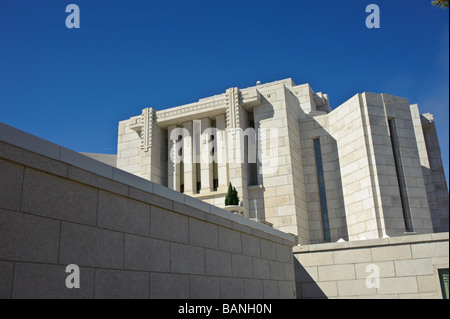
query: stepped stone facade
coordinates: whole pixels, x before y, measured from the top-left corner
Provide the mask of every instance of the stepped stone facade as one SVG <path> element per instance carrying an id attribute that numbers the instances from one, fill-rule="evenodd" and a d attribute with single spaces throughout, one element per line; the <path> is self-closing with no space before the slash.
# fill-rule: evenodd
<path id="1" fill-rule="evenodd" d="M 144 108 L 142 113 L 119 123 L 117 161 L 118 168 L 223 208 L 227 187 L 230 182 L 238 190 L 245 217 L 263 219 L 281 231 L 297 235 L 301 244 L 313 244 L 340 240 L 373 239 L 415 233 L 447 232 L 449 228 L 449 210 L 448 193 L 433 116 L 429 114 L 420 114 L 417 105 L 410 105 L 408 99 L 385 94 L 363 93 L 357 94 L 335 109 L 331 108 L 327 94 L 315 93 L 309 84 L 295 85 L 291 78 L 243 89 L 229 88 L 225 93 L 202 99 L 197 102 L 158 111 L 153 108 Z M 203 160 L 209 155 L 216 156 L 214 161 Z"/>

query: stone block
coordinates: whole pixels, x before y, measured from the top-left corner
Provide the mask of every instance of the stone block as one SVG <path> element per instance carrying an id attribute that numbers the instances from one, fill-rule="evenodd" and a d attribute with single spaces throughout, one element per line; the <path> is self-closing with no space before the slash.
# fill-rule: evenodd
<path id="1" fill-rule="evenodd" d="M 254 236 L 261 238 L 270 239 L 270 234 L 267 233 L 254 228 L 252 232 Z"/>
<path id="2" fill-rule="evenodd" d="M 59 161 L 31 152 L 27 150 L 16 147 L 12 145 L 0 142 L 0 158 L 3 158 L 7 160 L 33 168 L 35 168 L 49 173 L 64 177 L 67 176 L 68 165 Z"/>
<path id="3" fill-rule="evenodd" d="M 122 183 L 135 188 L 151 193 L 153 193 L 154 189 L 154 185 L 158 185 L 148 180 L 142 178 L 138 176 L 117 168 L 113 168 L 113 179 L 118 182 Z"/>
<path id="4" fill-rule="evenodd" d="M 193 218 L 189 218 L 189 243 L 192 245 L 196 245 L 209 248 L 213 248 L 218 249 L 218 228 L 216 225 L 212 224 Z"/>
<path id="5" fill-rule="evenodd" d="M 141 190 L 133 187 L 129 187 L 129 191 L 128 195 L 132 198 L 151 205 L 161 207 L 167 209 L 172 210 L 173 206 L 172 201 L 169 199 L 164 198 Z"/>
<path id="6" fill-rule="evenodd" d="M 13 278 L 14 264 L 13 262 L 1 261 L 0 262 L 0 299 L 9 299 L 13 296 L 11 294 L 12 292 Z"/>
<path id="7" fill-rule="evenodd" d="M 433 268 L 432 261 L 429 257 L 424 259 L 402 260 L 394 261 L 394 263 L 397 277 L 404 276 L 412 276 L 425 275 L 429 275 L 433 274 Z"/>
<path id="8" fill-rule="evenodd" d="M 0 210 L 0 259 L 19 261 L 39 262 L 46 263 L 57 263 L 58 259 L 60 225 L 59 221 L 49 219 L 5 210 Z"/>
<path id="9" fill-rule="evenodd" d="M 106 178 L 84 170 L 73 166 L 69 165 L 67 175 L 69 179 L 98 188 L 118 194 L 125 196 L 128 196 L 128 186 L 118 182 L 111 180 L 113 179 Z"/>
<path id="10" fill-rule="evenodd" d="M 366 248 L 364 249 L 362 248 L 360 249 L 339 250 L 333 252 L 334 256 L 334 262 L 337 264 L 345 264 L 354 263 L 369 262 L 372 260 L 370 248 Z"/>
<path id="11" fill-rule="evenodd" d="M 218 231 L 219 239 L 218 243 L 219 245 L 219 249 L 225 251 L 236 253 L 242 253 L 241 233 L 237 231 L 227 228 L 222 227 L 218 227 Z"/>
<path id="12" fill-rule="evenodd" d="M 198 274 L 205 275 L 205 257 L 204 248 L 188 245 L 173 243 L 171 243 L 171 271 L 177 273 Z"/>
<path id="13" fill-rule="evenodd" d="M 267 259 L 271 260 L 275 260 L 277 259 L 276 250 L 276 244 L 273 242 L 268 240 L 262 239 L 261 240 L 261 257 Z"/>
<path id="14" fill-rule="evenodd" d="M 321 252 L 319 253 L 306 253 L 296 254 L 295 256 L 302 266 L 307 267 L 313 266 L 332 265 L 334 264 L 333 253 L 334 252 Z"/>
<path id="15" fill-rule="evenodd" d="M 193 207 L 188 206 L 175 201 L 173 201 L 173 209 L 174 211 L 185 215 L 203 220 L 206 220 L 206 213 Z"/>
<path id="16" fill-rule="evenodd" d="M 284 263 L 276 261 L 269 261 L 270 273 L 270 279 L 277 280 L 284 280 L 285 278 L 285 270 Z"/>
<path id="17" fill-rule="evenodd" d="M 407 259 L 412 259 L 411 250 L 409 245 L 398 246 L 387 246 L 375 247 L 371 248 L 372 258 L 373 262 L 380 261 L 398 260 Z"/>
<path id="18" fill-rule="evenodd" d="M 60 146 L 30 134 L 7 125 L 3 123 L 0 123 L 0 140 L 9 144 L 43 155 L 50 158 L 58 160 L 60 152 Z"/>
<path id="19" fill-rule="evenodd" d="M 210 212 L 211 210 L 211 205 L 201 200 L 194 198 L 190 196 L 184 196 L 184 204 L 186 204 L 186 205 L 200 210 L 206 212 Z"/>
<path id="20" fill-rule="evenodd" d="M 294 299 L 296 294 L 295 291 L 294 283 L 290 281 L 280 281 L 278 282 L 279 288 L 279 298 L 282 299 Z"/>
<path id="21" fill-rule="evenodd" d="M 406 277 L 386 278 L 380 278 L 380 288 L 377 289 L 379 294 L 407 293 L 417 293 L 418 289 L 417 280 L 415 276 L 410 277 Z"/>
<path id="22" fill-rule="evenodd" d="M 233 220 L 232 224 L 232 228 L 240 232 L 249 234 L 253 234 L 253 231 L 251 227 L 244 225 L 243 224 L 239 222 L 234 222 Z M 242 216 L 236 215 L 234 216 L 239 217 L 241 217 Z M 243 216 L 242 218 L 244 218 Z"/>
<path id="23" fill-rule="evenodd" d="M 295 281 L 295 272 L 294 265 L 291 263 L 283 263 L 284 265 L 284 272 L 285 276 L 284 280 L 290 280 Z"/>
<path id="24" fill-rule="evenodd" d="M 253 257 L 253 274 L 254 278 L 263 279 L 270 279 L 270 264 L 268 260 L 259 258 Z"/>
<path id="25" fill-rule="evenodd" d="M 148 299 L 150 295 L 149 292 L 149 273 L 143 272 L 137 272 L 120 270 L 96 269 L 95 272 L 95 299 Z"/>
<path id="26" fill-rule="evenodd" d="M 151 230 L 151 237 L 157 238 L 170 241 L 184 243 L 188 243 L 189 238 L 188 231 L 188 217 L 154 206 L 151 210 L 151 222 L 150 226 Z"/>
<path id="27" fill-rule="evenodd" d="M 278 261 L 287 262 L 292 262 L 292 248 L 288 246 L 282 245 L 276 245 L 276 251 L 277 259 Z"/>
<path id="28" fill-rule="evenodd" d="M 371 267 L 369 269 L 368 266 L 374 265 L 379 267 L 379 271 L 380 277 L 395 277 L 396 275 L 395 271 L 394 262 L 392 261 L 384 261 L 380 262 L 364 263 L 355 264 L 356 279 L 360 279 L 367 278 L 373 271 Z"/>
<path id="29" fill-rule="evenodd" d="M 166 187 L 159 184 L 154 183 L 153 188 L 153 193 L 156 195 L 173 200 L 175 202 L 181 203 L 184 204 L 185 202 L 185 197 L 187 197 L 187 196 L 181 193 Z"/>
<path id="30" fill-rule="evenodd" d="M 75 288 L 69 289 L 66 285 L 66 280 L 69 273 L 65 272 L 67 265 L 36 264 L 34 263 L 22 263 L 16 262 L 14 269 L 14 280 L 13 299 L 92 299 L 94 296 L 94 269 L 90 268 L 80 267 L 80 288 Z"/>
<path id="31" fill-rule="evenodd" d="M 357 279 L 355 280 L 349 280 L 337 281 L 337 288 L 339 292 L 339 296 L 341 297 L 362 296 L 367 296 L 374 295 L 378 292 L 376 288 L 368 288 L 366 285 L 366 279 Z"/>
<path id="32" fill-rule="evenodd" d="M 118 195 L 100 190 L 98 197 L 98 210 L 97 225 L 100 227 L 122 231 L 128 233 L 149 236 L 149 228 L 150 210 L 149 205 Z"/>
<path id="33" fill-rule="evenodd" d="M 263 287 L 264 299 L 279 299 L 280 296 L 279 291 L 278 281 L 274 280 L 263 280 Z"/>
<path id="34" fill-rule="evenodd" d="M 212 213 L 208 214 L 206 214 L 206 221 L 222 226 L 227 227 L 225 228 L 230 228 L 232 227 L 232 223 L 231 220 L 218 216 Z M 214 206 L 211 207 L 212 212 L 214 209 L 215 213 L 216 211 L 221 208 Z"/>
<path id="35" fill-rule="evenodd" d="M 60 161 L 64 162 L 82 169 L 96 174 L 108 178 L 113 178 L 113 167 L 84 155 L 63 147 L 60 147 Z"/>
<path id="36" fill-rule="evenodd" d="M 235 277 L 253 278 L 253 270 L 252 257 L 250 256 L 241 255 L 237 254 L 232 254 L 232 275 Z"/>
<path id="37" fill-rule="evenodd" d="M 439 257 L 448 256 L 449 252 L 449 243 L 448 241 L 446 241 L 441 242 L 421 243 L 413 244 L 411 245 L 411 249 L 413 258 L 420 258 Z"/>
<path id="38" fill-rule="evenodd" d="M 124 234 L 112 231 L 82 225 L 63 222 L 61 228 L 60 251 L 60 264 L 76 264 L 79 266 L 87 266 L 108 268 L 117 269 L 122 269 L 124 261 Z"/>
<path id="39" fill-rule="evenodd" d="M 263 281 L 258 279 L 244 279 L 244 298 L 247 299 L 263 299 Z"/>
<path id="40" fill-rule="evenodd" d="M 330 281 L 345 280 L 349 280 L 356 279 L 355 268 L 354 264 L 345 264 L 341 265 L 323 266 L 318 267 L 319 281 Z"/>
<path id="41" fill-rule="evenodd" d="M 222 278 L 224 277 L 220 278 L 221 290 L 221 299 L 243 299 L 245 295 L 244 292 L 244 282 L 243 278 Z"/>
<path id="42" fill-rule="evenodd" d="M 205 263 L 206 275 L 225 276 L 232 276 L 231 255 L 230 253 L 219 251 L 217 250 L 205 249 Z"/>
<path id="43" fill-rule="evenodd" d="M 426 275 L 424 276 L 417 276 L 418 289 L 420 293 L 435 292 L 437 291 L 436 283 L 436 279 L 435 275 Z"/>
<path id="44" fill-rule="evenodd" d="M 449 232 L 446 232 L 442 233 L 437 233 L 431 234 L 433 240 L 447 240 L 448 242 L 449 238 Z"/>
<path id="45" fill-rule="evenodd" d="M 298 292 L 296 293 L 301 294 L 302 298 L 303 298 L 326 299 L 330 297 L 337 296 L 337 290 L 336 281 L 330 282 L 317 282 L 300 283 L 300 293 Z"/>
<path id="46" fill-rule="evenodd" d="M 427 299 L 440 299 L 439 295 L 436 293 L 407 293 L 405 294 L 398 294 L 398 299 L 418 299 L 422 300 Z"/>
<path id="47" fill-rule="evenodd" d="M 189 299 L 190 293 L 190 282 L 189 275 L 178 274 L 160 273 L 150 273 L 150 299 Z"/>
<path id="48" fill-rule="evenodd" d="M 190 275 L 190 299 L 220 299 L 220 277 L 202 276 Z"/>
<path id="49" fill-rule="evenodd" d="M 83 224 L 95 225 L 96 221 L 97 201 L 97 189 L 72 181 L 31 169 L 26 168 L 24 175 L 22 202 L 21 211 L 53 218 L 76 222 Z"/>
<path id="50" fill-rule="evenodd" d="M 295 276 L 295 280 L 302 283 L 305 282 L 314 282 L 318 281 L 319 277 L 318 276 L 318 267 L 313 266 L 315 267 L 296 267 L 294 268 Z"/>
<path id="51" fill-rule="evenodd" d="M 22 186 L 24 167 L 8 161 L 0 160 L 0 208 L 9 209 L 19 211 L 20 209 L 20 203 L 22 191 Z"/>
<path id="52" fill-rule="evenodd" d="M 146 238 L 133 235 L 125 235 L 125 269 L 133 270 L 154 271 L 158 271 L 162 272 L 170 270 L 170 244 L 169 242 L 151 238 Z"/>

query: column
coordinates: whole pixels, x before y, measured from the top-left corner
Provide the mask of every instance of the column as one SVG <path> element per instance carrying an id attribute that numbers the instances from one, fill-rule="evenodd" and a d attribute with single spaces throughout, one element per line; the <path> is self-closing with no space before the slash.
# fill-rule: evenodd
<path id="1" fill-rule="evenodd" d="M 201 119 L 200 155 L 201 165 L 200 163 L 201 171 L 201 194 L 208 193 L 213 191 L 213 169 L 211 153 L 212 146 L 211 135 L 212 131 L 210 130 L 212 122 L 208 117 Z"/>
<path id="2" fill-rule="evenodd" d="M 229 178 L 228 173 L 227 156 L 226 123 L 225 114 L 216 116 L 216 148 L 217 156 L 218 178 L 218 187 L 217 192 L 226 192 L 228 189 Z"/>
<path id="3" fill-rule="evenodd" d="M 183 123 L 183 127 L 185 131 L 185 135 L 183 137 L 183 152 L 184 174 L 184 193 L 190 195 L 196 193 L 196 166 L 193 159 L 193 121 L 188 121 Z"/>
<path id="4" fill-rule="evenodd" d="M 180 191 L 180 163 L 176 163 L 177 154 L 178 150 L 177 146 L 178 140 L 178 135 L 171 140 L 171 132 L 178 127 L 175 125 L 169 125 L 168 128 L 168 187 L 176 191 Z M 171 160 L 174 159 L 175 161 Z"/>

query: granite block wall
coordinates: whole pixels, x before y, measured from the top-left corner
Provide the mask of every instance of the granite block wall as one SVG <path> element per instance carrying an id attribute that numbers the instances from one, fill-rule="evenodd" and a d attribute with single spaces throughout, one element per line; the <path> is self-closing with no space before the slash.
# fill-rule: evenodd
<path id="1" fill-rule="evenodd" d="M 298 298 L 306 299 L 313 298 L 345 299 L 349 298 L 370 299 L 442 299 L 441 285 L 438 274 L 438 269 L 449 269 L 449 233 L 440 233 L 438 234 L 424 234 L 358 241 L 298 246 L 294 248 L 296 285 Z M 374 281 L 377 275 L 378 284 Z"/>
<path id="2" fill-rule="evenodd" d="M 292 237 L 267 226 L 249 220 L 86 157 L 0 123 L 0 298 L 276 298 L 296 298 L 292 251 Z M 67 277 L 66 268 L 71 263 L 80 267 L 80 288 L 67 289 L 65 282 Z"/>

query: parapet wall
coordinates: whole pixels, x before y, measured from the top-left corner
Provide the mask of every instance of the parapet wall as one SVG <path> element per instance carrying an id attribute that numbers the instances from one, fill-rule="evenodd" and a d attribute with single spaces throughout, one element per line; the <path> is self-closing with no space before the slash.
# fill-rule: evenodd
<path id="1" fill-rule="evenodd" d="M 449 232 L 443 233 L 412 235 L 379 239 L 332 243 L 300 246 L 294 247 L 295 270 L 298 298 L 359 298 L 404 299 L 419 298 L 442 299 L 441 283 L 439 277 L 439 269 L 449 269 Z"/>
<path id="2" fill-rule="evenodd" d="M 293 241 L 292 236 L 205 203 L 102 163 L 4 124 L 0 123 L 0 298 L 296 298 L 292 251 Z M 69 275 L 65 270 L 68 264 L 77 264 L 80 270 L 80 288 L 66 288 L 66 280 Z"/>

